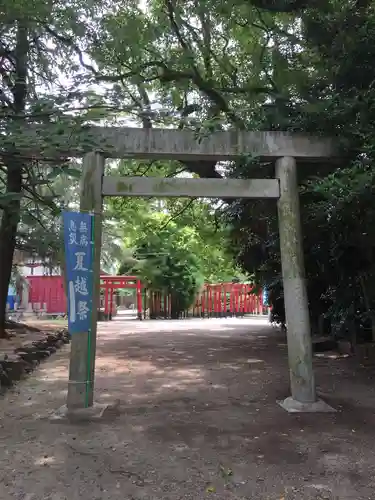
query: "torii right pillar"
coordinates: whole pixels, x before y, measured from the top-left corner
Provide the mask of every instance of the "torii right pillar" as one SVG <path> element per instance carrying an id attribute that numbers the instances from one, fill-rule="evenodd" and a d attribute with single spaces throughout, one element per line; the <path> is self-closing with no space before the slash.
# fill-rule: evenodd
<path id="1" fill-rule="evenodd" d="M 291 157 L 284 157 L 277 160 L 276 165 L 276 176 L 279 180 L 280 186 L 280 197 L 278 201 L 278 209 L 280 244 L 287 331 L 288 353 L 290 377 L 291 396 L 280 402 L 281 406 L 289 412 L 330 412 L 335 410 L 322 401 L 317 399 L 312 361 L 312 351 L 311 332 L 304 264 L 302 236 L 296 160 Z"/>

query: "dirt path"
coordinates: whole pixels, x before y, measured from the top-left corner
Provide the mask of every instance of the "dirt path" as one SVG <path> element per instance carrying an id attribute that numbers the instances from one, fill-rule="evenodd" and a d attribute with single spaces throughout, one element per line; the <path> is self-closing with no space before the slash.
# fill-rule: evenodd
<path id="1" fill-rule="evenodd" d="M 289 415 L 276 405 L 275 401 L 288 395 L 288 387 L 285 338 L 257 320 L 233 320 L 147 321 L 115 321 L 101 326 L 98 344 L 97 395 L 99 401 L 121 400 L 120 415 L 105 422 L 86 425 L 72 425 L 49 422 L 48 416 L 66 401 L 68 347 L 64 348 L 0 401 L 0 499 L 103 500 L 108 499 L 139 500 L 220 499 L 279 500 L 340 499 L 357 500 L 374 498 L 375 476 L 375 397 L 371 369 L 356 369 L 350 360 L 317 360 L 317 380 L 326 400 L 341 411 L 333 415 Z"/>

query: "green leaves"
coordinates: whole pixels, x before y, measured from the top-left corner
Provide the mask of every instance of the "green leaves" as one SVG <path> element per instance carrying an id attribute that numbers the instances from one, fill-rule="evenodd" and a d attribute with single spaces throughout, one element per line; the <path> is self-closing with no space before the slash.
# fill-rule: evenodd
<path id="1" fill-rule="evenodd" d="M 364 8 L 350 1 L 256 0 L 166 2 L 151 0 L 141 8 L 136 0 L 110 3 L 97 0 L 47 3 L 18 1 L 5 2 L 2 15 L 3 75 L 2 85 L 3 153 L 33 147 L 33 136 L 19 132 L 25 119 L 29 125 L 49 123 L 43 154 L 48 157 L 48 166 L 35 159 L 24 165 L 22 209 L 25 215 L 22 219 L 23 241 L 27 232 L 40 236 L 42 226 L 48 227 L 48 234 L 55 234 L 45 221 L 58 213 L 53 197 L 64 206 L 75 202 L 80 167 L 66 164 L 66 158 L 56 158 L 54 145 L 64 137 L 69 141 L 81 137 L 80 126 L 94 122 L 111 122 L 116 119 L 145 127 L 177 127 L 194 129 L 198 140 L 217 130 L 236 128 L 256 130 L 285 130 L 337 136 L 345 146 L 342 165 L 301 165 L 300 172 L 303 219 L 312 310 L 318 312 L 322 296 L 329 296 L 345 305 L 352 295 L 340 295 L 345 279 L 353 285 L 355 300 L 363 307 L 358 267 L 343 265 L 353 246 L 361 257 L 360 273 L 366 268 L 370 277 L 375 277 L 372 260 L 366 250 L 374 245 L 373 214 L 375 142 L 375 72 L 373 62 L 375 54 L 375 7 L 370 3 Z M 108 267 L 125 250 L 137 246 L 144 252 L 135 259 L 123 258 L 129 269 L 136 267 L 154 286 L 178 290 L 184 302 L 203 278 L 209 281 L 231 280 L 238 272 L 233 256 L 260 281 L 280 284 L 280 266 L 276 206 L 265 201 L 240 203 L 236 201 L 220 210 L 206 201 L 111 199 L 106 206 L 108 236 L 103 240 Z M 141 162 L 129 160 L 107 166 L 108 174 L 172 176 L 184 169 L 203 176 L 214 175 L 222 166 L 170 162 Z M 28 21 L 27 101 L 14 120 L 14 80 L 15 18 Z M 260 163 L 257 158 L 244 158 L 223 168 L 224 174 L 243 178 L 275 176 L 273 165 Z M 21 194 L 4 193 L 4 183 L 0 195 L 0 206 L 6 207 Z M 370 280 L 365 285 L 370 302 L 375 299 Z M 66 131 L 73 123 L 77 128 L 70 138 Z M 231 233 L 234 242 L 227 245 Z"/>
<path id="2" fill-rule="evenodd" d="M 177 315 L 191 305 L 203 281 L 199 260 L 187 243 L 185 231 L 176 227 L 174 223 L 162 228 L 163 220 L 155 218 L 152 224 L 144 234 L 135 241 L 136 249 L 135 254 L 140 263 L 136 267 L 137 273 L 146 284 L 154 291 L 162 291 L 173 296 L 174 311 L 171 316 Z"/>

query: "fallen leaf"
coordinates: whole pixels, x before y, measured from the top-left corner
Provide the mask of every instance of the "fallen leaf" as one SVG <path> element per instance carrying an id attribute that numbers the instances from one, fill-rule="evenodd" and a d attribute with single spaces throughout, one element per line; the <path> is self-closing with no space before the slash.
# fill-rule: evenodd
<path id="1" fill-rule="evenodd" d="M 215 487 L 213 486 L 209 486 L 208 488 L 207 486 L 206 492 L 209 493 L 215 493 L 216 491 Z"/>
<path id="2" fill-rule="evenodd" d="M 221 472 L 224 477 L 228 477 L 233 475 L 233 473 L 232 469 L 228 468 L 229 469 L 224 468 L 221 464 L 220 468 Z"/>

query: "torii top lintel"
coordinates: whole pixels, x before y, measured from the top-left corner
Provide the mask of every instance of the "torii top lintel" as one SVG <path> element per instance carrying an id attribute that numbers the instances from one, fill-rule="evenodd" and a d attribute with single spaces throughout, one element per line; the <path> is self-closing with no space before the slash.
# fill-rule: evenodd
<path id="1" fill-rule="evenodd" d="M 74 157 L 79 157 L 91 151 L 101 152 L 107 158 L 125 158 L 164 159 L 188 161 L 221 161 L 234 159 L 246 155 L 257 157 L 263 160 L 274 160 L 281 157 L 290 156 L 308 161 L 319 161 L 338 156 L 333 139 L 283 132 L 221 131 L 212 133 L 203 137 L 190 130 L 132 128 L 122 127 L 87 127 L 76 129 L 71 129 L 62 126 L 57 135 L 47 128 L 29 128 L 27 134 L 32 141 L 34 153 L 38 155 L 52 156 L 56 154 Z M 48 138 L 53 133 L 53 139 L 49 143 Z"/>

